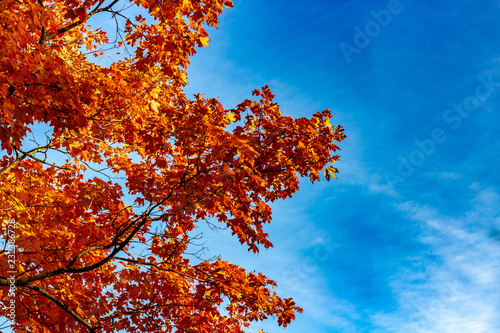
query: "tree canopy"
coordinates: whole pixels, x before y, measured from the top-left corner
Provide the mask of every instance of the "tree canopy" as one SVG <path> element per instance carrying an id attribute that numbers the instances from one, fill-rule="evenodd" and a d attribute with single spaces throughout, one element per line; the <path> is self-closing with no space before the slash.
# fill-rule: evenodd
<path id="1" fill-rule="evenodd" d="M 271 221 L 271 202 L 289 197 L 299 189 L 299 177 L 308 177 L 314 183 L 324 169 L 327 180 L 338 171 L 329 164 L 339 159 L 336 143 L 344 139 L 343 127 L 330 125 L 331 112 L 326 110 L 298 119 L 283 115 L 269 87 L 253 90 L 252 97 L 231 108 L 226 108 L 215 98 L 205 98 L 200 94 L 186 97 L 187 67 L 197 48 L 208 45 L 207 27 L 216 27 L 222 10 L 233 5 L 229 0 L 61 0 L 1 0 L 0 5 L 0 141 L 0 220 L 4 233 L 0 262 L 1 315 L 8 317 L 10 304 L 15 304 L 15 330 L 20 332 L 242 332 L 251 322 L 275 317 L 280 325 L 287 326 L 301 310 L 292 299 L 278 296 L 273 289 L 276 283 L 260 273 L 252 272 L 220 258 L 216 260 L 199 260 L 189 252 L 197 224 L 210 223 L 226 227 L 252 252 L 273 246 L 262 226 Z"/>

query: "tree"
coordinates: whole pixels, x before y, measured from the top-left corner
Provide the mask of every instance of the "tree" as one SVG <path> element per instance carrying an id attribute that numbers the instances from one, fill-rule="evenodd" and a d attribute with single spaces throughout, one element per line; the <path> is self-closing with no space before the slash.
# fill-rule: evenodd
<path id="1" fill-rule="evenodd" d="M 299 176 L 320 180 L 320 171 L 340 157 L 334 154 L 344 136 L 342 126 L 331 127 L 329 110 L 316 113 L 310 118 L 293 119 L 283 115 L 268 86 L 253 92 L 253 97 L 228 110 L 217 99 L 205 98 L 200 94 L 188 98 L 183 90 L 187 84 L 186 68 L 197 47 L 207 46 L 206 26 L 216 26 L 223 9 L 233 5 L 230 0 L 57 0 L 1 0 L 0 5 L 0 91 L 1 114 L 0 135 L 2 153 L 0 159 L 0 219 L 4 233 L 4 245 L 0 256 L 1 316 L 9 316 L 8 305 L 15 304 L 15 329 L 21 332 L 241 332 L 251 322 L 273 316 L 285 327 L 301 309 L 289 298 L 281 298 L 272 290 L 276 283 L 259 273 L 249 271 L 223 260 L 199 260 L 189 254 L 197 223 L 221 224 L 229 229 L 251 251 L 273 246 L 262 227 L 271 220 L 270 201 L 290 197 L 299 189 Z M 327 179 L 338 170 L 330 166 L 325 171 Z"/>

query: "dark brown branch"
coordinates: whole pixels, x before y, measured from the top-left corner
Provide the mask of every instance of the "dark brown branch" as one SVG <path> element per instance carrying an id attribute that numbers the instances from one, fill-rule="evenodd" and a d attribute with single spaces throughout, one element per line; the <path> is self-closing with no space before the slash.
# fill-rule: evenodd
<path id="1" fill-rule="evenodd" d="M 98 13 L 110 10 L 119 0 L 115 0 L 110 4 L 104 8 L 100 8 L 100 7 L 104 2 L 105 1 L 101 0 L 97 6 L 88 14 L 86 20 L 83 20 L 83 21 L 79 19 L 71 24 L 65 27 L 58 29 L 57 31 L 50 34 L 46 35 L 44 39 L 40 39 L 41 43 L 39 44 L 43 45 L 43 43 L 51 39 L 57 35 L 62 34 L 86 22 L 89 18 Z M 43 33 L 43 28 L 42 30 L 42 35 Z"/>
<path id="2" fill-rule="evenodd" d="M 28 155 L 28 154 L 19 148 L 15 148 L 25 155 L 36 161 L 59 169 L 66 170 L 72 170 L 69 168 L 67 168 L 56 165 L 52 163 L 47 162 L 36 157 L 31 154 Z M 44 150 L 46 151 L 48 148 Z M 39 150 L 38 152 L 40 152 Z"/>
<path id="3" fill-rule="evenodd" d="M 48 149 L 50 145 L 46 145 L 46 146 L 39 147 L 31 150 L 27 152 L 22 151 L 19 149 L 15 147 L 13 148 L 17 151 L 15 152 L 19 151 L 23 153 L 23 155 L 19 156 L 17 156 L 15 160 L 8 166 L 1 171 L 0 173 L 1 175 L 6 174 L 11 170 L 17 166 L 21 161 L 27 157 L 32 157 L 31 155 L 35 154 L 36 153 L 41 152 Z"/>
<path id="4" fill-rule="evenodd" d="M 66 273 L 82 273 L 91 271 L 102 266 L 112 260 L 121 251 L 122 251 L 137 233 L 147 222 L 160 220 L 177 214 L 192 206 L 210 198 L 220 192 L 224 187 L 222 186 L 210 194 L 195 201 L 190 204 L 175 211 L 163 215 L 157 218 L 151 218 L 149 217 L 155 209 L 166 201 L 173 193 L 176 188 L 173 188 L 170 194 L 158 203 L 150 205 L 141 216 L 137 217 L 134 222 L 116 234 L 112 242 L 107 245 L 97 246 L 91 247 L 81 252 L 73 258 L 71 262 L 65 267 L 51 271 L 41 273 L 37 275 L 15 280 L 15 286 L 23 286 L 27 285 L 31 282 Z M 73 267 L 82 256 L 91 251 L 99 249 L 110 249 L 115 247 L 107 257 L 92 265 L 78 268 Z M 5 278 L 0 278 L 0 286 L 9 286 L 11 281 Z M 119 240 L 134 225 L 135 225 L 123 241 Z"/>
<path id="5" fill-rule="evenodd" d="M 132 232 L 123 242 L 119 243 L 114 241 L 110 244 L 102 246 L 96 246 L 88 248 L 80 253 L 65 267 L 51 271 L 45 272 L 37 275 L 15 280 L 15 284 L 18 286 L 24 286 L 31 282 L 66 273 L 80 273 L 87 272 L 102 266 L 108 262 L 119 252 L 124 248 L 137 232 L 144 225 L 147 220 L 142 216 L 143 221 L 137 225 Z M 77 261 L 80 258 L 85 254 L 91 251 L 99 249 L 109 249 L 115 246 L 115 249 L 105 258 L 99 262 L 89 266 L 78 268 L 74 268 L 73 266 Z M 0 286 L 8 286 L 10 281 L 5 278 L 0 278 Z"/>
<path id="6" fill-rule="evenodd" d="M 42 28 L 40 38 L 38 43 L 39 43 L 42 47 L 45 42 L 47 38 L 46 31 L 46 30 L 45 26 L 42 26 Z M 38 0 L 38 2 L 41 6 L 43 8 L 45 7 L 43 1 L 44 0 Z"/>
<path id="7" fill-rule="evenodd" d="M 15 280 L 16 286 L 24 286 L 31 282 L 66 273 L 84 273 L 100 267 L 112 260 L 114 256 L 122 250 L 145 224 L 149 221 L 148 217 L 160 203 L 154 205 L 150 205 L 146 210 L 143 215 L 137 217 L 133 223 L 118 234 L 115 237 L 111 243 L 107 245 L 97 246 L 92 247 L 85 250 L 80 253 L 65 267 L 51 271 L 41 273 L 37 275 Z M 114 247 L 114 248 L 110 254 L 99 262 L 89 266 L 78 268 L 74 268 L 73 266 L 77 261 L 80 258 L 85 254 L 96 249 L 110 249 Z M 129 228 L 137 222 L 139 222 L 125 239 L 120 242 L 119 238 L 124 235 Z M 5 278 L 0 278 L 0 286 L 6 286 L 10 285 L 10 281 Z"/>
<path id="8" fill-rule="evenodd" d="M 33 285 L 28 284 L 23 287 L 34 290 L 41 294 L 53 302 L 57 305 L 63 310 L 70 315 L 87 328 L 91 332 L 95 332 L 95 330 L 101 328 L 99 327 L 94 327 L 84 319 L 77 314 L 75 312 L 68 308 L 68 306 L 58 299 L 43 289 Z"/>
<path id="9" fill-rule="evenodd" d="M 172 212 L 163 214 L 156 218 L 152 218 L 148 220 L 152 221 L 158 221 L 165 218 L 166 217 L 173 216 L 180 213 L 185 210 L 214 196 L 220 192 L 224 187 L 222 186 L 218 188 L 218 189 L 204 197 L 201 198 L 177 210 Z"/>

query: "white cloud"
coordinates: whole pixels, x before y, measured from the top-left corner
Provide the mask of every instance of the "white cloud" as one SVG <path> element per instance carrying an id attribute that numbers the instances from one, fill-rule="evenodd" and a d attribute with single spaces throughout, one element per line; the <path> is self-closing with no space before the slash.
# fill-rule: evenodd
<path id="1" fill-rule="evenodd" d="M 399 304 L 395 311 L 376 313 L 371 316 L 372 323 L 379 328 L 379 332 L 487 333 L 500 331 L 500 320 L 498 316 L 500 309 L 500 292 L 498 285 L 500 278 L 500 242 L 489 238 L 488 230 L 500 206 L 499 196 L 493 189 L 483 189 L 478 191 L 473 201 L 473 208 L 461 218 L 456 219 L 442 215 L 437 210 L 409 201 L 396 206 L 412 220 L 419 222 L 423 231 L 420 241 L 428 246 L 433 259 L 424 257 L 408 258 L 415 263 L 415 268 L 403 270 L 395 274 L 390 284 Z"/>

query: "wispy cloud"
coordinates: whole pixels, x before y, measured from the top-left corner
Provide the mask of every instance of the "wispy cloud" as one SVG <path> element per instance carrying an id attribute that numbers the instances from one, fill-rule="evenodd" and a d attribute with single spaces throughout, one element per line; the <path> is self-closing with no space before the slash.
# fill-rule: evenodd
<path id="1" fill-rule="evenodd" d="M 379 332 L 420 332 L 487 333 L 500 331 L 500 322 L 498 315 L 500 308 L 500 291 L 497 285 L 500 275 L 500 242 L 489 237 L 489 227 L 498 221 L 499 195 L 492 189 L 479 189 L 473 200 L 474 205 L 462 218 L 453 218 L 440 214 L 439 210 L 423 206 L 415 202 L 409 201 L 397 205 L 398 209 L 410 219 L 419 223 L 422 230 L 420 241 L 428 246 L 428 251 L 417 258 L 407 258 L 413 263 L 412 267 L 403 269 L 395 273 L 390 284 L 394 294 L 398 300 L 398 308 L 391 312 L 386 311 L 373 314 L 370 318 Z"/>

